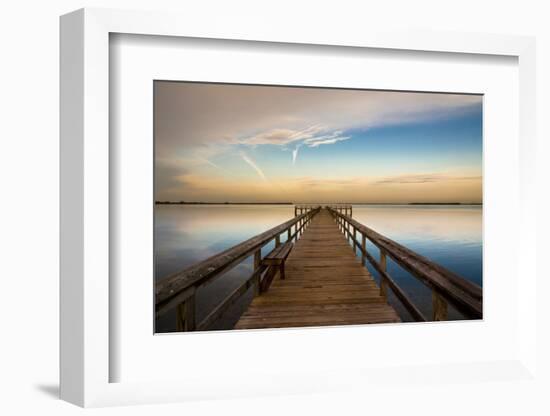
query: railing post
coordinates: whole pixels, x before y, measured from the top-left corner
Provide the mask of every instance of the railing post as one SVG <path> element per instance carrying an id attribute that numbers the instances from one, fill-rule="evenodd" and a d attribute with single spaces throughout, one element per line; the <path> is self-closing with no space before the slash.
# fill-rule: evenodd
<path id="1" fill-rule="evenodd" d="M 387 269 L 387 261 L 386 252 L 382 250 L 380 250 L 380 264 L 381 268 L 385 273 Z"/>
<path id="2" fill-rule="evenodd" d="M 275 238 L 275 247 L 279 247 L 280 245 L 280 235 L 278 234 Z"/>
<path id="3" fill-rule="evenodd" d="M 356 231 L 357 231 L 355 226 L 352 226 L 353 230 L 353 245 L 354 255 L 356 252 L 357 247 L 356 240 Z"/>
<path id="4" fill-rule="evenodd" d="M 254 254 L 254 265 L 253 272 L 255 272 L 259 269 L 261 262 L 261 248 L 257 250 L 256 250 Z M 255 277 L 254 286 L 254 296 L 256 296 L 260 294 L 260 274 L 256 274 L 258 275 Z"/>
<path id="5" fill-rule="evenodd" d="M 344 218 L 345 217 L 341 217 L 342 223 L 342 231 L 344 235 L 345 237 L 346 235 L 346 222 Z"/>
<path id="6" fill-rule="evenodd" d="M 185 330 L 185 301 L 184 303 L 180 303 L 176 308 L 176 329 L 179 333 L 180 332 Z"/>
<path id="7" fill-rule="evenodd" d="M 366 250 L 366 238 L 365 234 L 362 233 L 362 265 L 365 266 L 366 264 L 366 258 L 365 254 Z"/>
<path id="8" fill-rule="evenodd" d="M 448 310 L 447 303 L 443 297 L 439 293 L 432 289 L 432 302 L 433 312 L 432 319 L 435 321 L 444 321 L 448 319 Z"/>
<path id="9" fill-rule="evenodd" d="M 287 241 L 290 241 L 291 237 L 291 227 L 289 227 L 287 231 Z"/>
<path id="10" fill-rule="evenodd" d="M 388 293 L 388 283 L 384 276 L 385 275 L 381 275 L 380 284 L 380 295 L 387 301 L 388 296 L 387 291 Z M 380 267 L 383 272 L 387 272 L 387 265 L 386 254 L 385 252 L 381 250 L 380 253 Z"/>
<path id="11" fill-rule="evenodd" d="M 193 295 L 178 305 L 176 312 L 176 327 L 178 332 L 185 331 L 194 331 L 196 327 L 195 312 L 195 295 Z"/>

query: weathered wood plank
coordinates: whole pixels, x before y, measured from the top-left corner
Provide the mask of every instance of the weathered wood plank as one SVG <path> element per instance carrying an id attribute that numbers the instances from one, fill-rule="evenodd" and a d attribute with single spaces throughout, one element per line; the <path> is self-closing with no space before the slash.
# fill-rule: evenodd
<path id="1" fill-rule="evenodd" d="M 380 296 L 378 287 L 367 270 L 364 268 L 327 210 L 321 210 L 310 222 L 302 237 L 296 242 L 286 262 L 285 268 L 287 277 L 285 281 L 279 280 L 273 281 L 270 290 L 254 299 L 235 327 L 239 329 L 254 328 L 273 328 L 399 322 L 400 320 L 394 309 Z"/>
<path id="2" fill-rule="evenodd" d="M 353 226 L 393 260 L 429 287 L 437 292 L 448 302 L 465 315 L 472 318 L 482 318 L 482 291 L 480 287 L 422 256 L 346 216 L 344 223 Z M 337 210 L 331 209 L 332 214 L 339 218 L 343 217 Z"/>

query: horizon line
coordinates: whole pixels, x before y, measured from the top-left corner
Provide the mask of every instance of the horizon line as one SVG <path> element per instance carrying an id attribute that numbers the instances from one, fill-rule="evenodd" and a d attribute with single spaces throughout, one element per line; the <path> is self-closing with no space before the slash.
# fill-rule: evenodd
<path id="1" fill-rule="evenodd" d="M 192 205 L 197 205 L 201 204 L 206 205 L 299 205 L 303 204 L 316 205 L 345 204 L 366 205 L 483 205 L 483 202 L 466 202 L 450 201 L 446 202 L 444 201 L 433 202 L 423 201 L 418 202 L 414 201 L 408 202 L 292 202 L 288 201 L 280 202 L 269 201 L 265 202 L 254 202 L 250 201 L 246 202 L 228 201 L 221 202 L 215 201 L 184 201 L 162 200 L 155 200 L 155 204 L 169 204 Z"/>

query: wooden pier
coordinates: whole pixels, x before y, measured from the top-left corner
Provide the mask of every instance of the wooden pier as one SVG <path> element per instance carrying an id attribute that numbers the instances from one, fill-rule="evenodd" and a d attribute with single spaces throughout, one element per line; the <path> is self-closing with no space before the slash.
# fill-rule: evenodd
<path id="1" fill-rule="evenodd" d="M 236 325 L 234 329 L 273 328 L 376 323 L 399 322 L 400 318 L 392 307 L 386 302 L 373 278 L 357 257 L 327 209 L 323 209 L 313 219 L 310 225 L 295 245 L 286 263 L 285 279 L 276 280 L 265 294 L 256 297 Z"/>
<path id="2" fill-rule="evenodd" d="M 353 219 L 351 205 L 340 204 L 336 205 L 296 205 L 294 218 L 188 268 L 159 281 L 155 288 L 156 318 L 174 309 L 177 331 L 209 330 L 234 305 L 246 294 L 253 290 L 253 300 L 235 325 L 235 329 L 272 328 L 400 322 L 401 318 L 388 301 L 388 293 L 393 293 L 394 300 L 400 303 L 411 319 L 416 321 L 447 320 L 449 304 L 467 319 L 482 319 L 482 288 L 362 224 Z M 196 321 L 195 304 L 196 292 L 200 287 L 213 281 L 246 259 L 253 256 L 253 271 L 243 283 L 229 294 L 200 322 Z M 388 273 L 386 266 L 389 258 L 432 291 L 432 312 L 430 318 L 426 317 L 411 298 Z M 379 250 L 379 261 L 367 249 L 367 239 Z M 368 261 L 379 277 L 379 286 L 365 266 Z M 262 248 L 274 242 L 274 249 L 262 256 Z"/>

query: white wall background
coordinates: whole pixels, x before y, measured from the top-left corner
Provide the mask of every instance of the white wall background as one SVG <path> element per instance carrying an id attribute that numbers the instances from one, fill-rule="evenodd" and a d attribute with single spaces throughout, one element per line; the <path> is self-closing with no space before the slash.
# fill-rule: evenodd
<path id="1" fill-rule="evenodd" d="M 1 317 L 0 368 L 0 414 L 74 414 L 83 410 L 56 399 L 58 386 L 58 65 L 58 16 L 83 6 L 184 11 L 195 15 L 207 25 L 212 14 L 224 16 L 238 24 L 241 19 L 271 19 L 280 23 L 282 27 L 289 25 L 320 25 L 330 32 L 349 25 L 366 26 L 373 22 L 387 22 L 391 26 L 428 28 L 447 30 L 536 35 L 538 44 L 538 153 L 540 201 L 539 218 L 539 266 L 542 270 L 547 244 L 544 233 L 550 231 L 545 207 L 549 201 L 549 174 L 550 60 L 550 11 L 545 10 L 546 1 L 465 0 L 455 1 L 408 0 L 362 1 L 225 1 L 113 0 L 109 1 L 29 0 L 3 2 L 0 12 L 0 144 L 0 174 L 2 197 L 0 204 L 0 298 Z M 534 389 L 528 384 L 487 383 L 483 385 L 458 384 L 451 386 L 434 385 L 428 390 L 401 391 L 394 396 L 392 386 L 383 397 L 372 397 L 367 390 L 363 394 L 336 393 L 322 396 L 278 397 L 238 400 L 92 410 L 100 414 L 147 414 L 155 412 L 166 414 L 255 414 L 270 415 L 293 414 L 449 414 L 550 414 L 547 398 L 550 387 Z M 548 377 L 549 331 L 542 331 L 550 316 L 545 294 L 550 291 L 550 284 L 543 280 L 538 288 L 541 349 L 539 358 L 544 377 Z"/>

